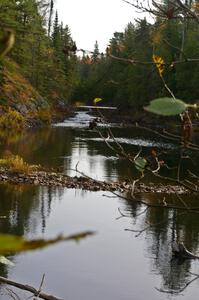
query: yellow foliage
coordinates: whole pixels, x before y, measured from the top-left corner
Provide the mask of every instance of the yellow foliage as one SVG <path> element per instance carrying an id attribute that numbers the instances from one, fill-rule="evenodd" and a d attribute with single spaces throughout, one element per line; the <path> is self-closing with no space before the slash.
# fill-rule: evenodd
<path id="1" fill-rule="evenodd" d="M 5 128 L 14 128 L 18 130 L 18 129 L 22 129 L 24 125 L 25 120 L 21 113 L 13 109 L 9 108 L 7 112 L 0 116 L 0 127 Z"/>
<path id="2" fill-rule="evenodd" d="M 157 55 L 153 55 L 153 60 L 156 65 L 156 66 L 158 70 L 161 77 L 162 75 L 163 71 L 164 73 L 165 67 L 165 63 L 162 57 L 161 57 Z"/>
<path id="3" fill-rule="evenodd" d="M 0 159 L 0 166 L 8 168 L 10 171 L 15 172 L 29 173 L 29 172 L 33 171 L 38 168 L 38 166 L 32 165 L 30 165 L 23 160 L 23 158 L 18 155 L 14 155 L 10 153 L 8 153 L 5 157 L 5 158 Z"/>
<path id="4" fill-rule="evenodd" d="M 100 98 L 95 98 L 93 101 L 94 105 L 98 104 L 97 103 L 102 101 L 102 99 Z"/>

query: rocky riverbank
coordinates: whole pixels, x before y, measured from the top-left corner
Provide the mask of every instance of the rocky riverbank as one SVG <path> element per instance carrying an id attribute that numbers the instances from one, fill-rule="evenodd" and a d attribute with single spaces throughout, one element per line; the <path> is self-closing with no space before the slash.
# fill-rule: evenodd
<path id="1" fill-rule="evenodd" d="M 82 176 L 78 177 L 77 176 L 73 177 L 68 176 L 61 173 L 46 171 L 34 171 L 30 173 L 11 172 L 5 168 L 1 167 L 0 170 L 0 182 L 4 183 L 17 184 L 28 184 L 42 186 L 50 186 L 71 188 L 88 190 L 91 191 L 109 191 L 128 192 L 132 192 L 132 183 L 125 181 L 109 182 L 103 181 L 99 181 L 86 177 Z M 169 185 L 153 184 L 147 185 L 143 183 L 139 183 L 135 186 L 134 193 L 154 193 L 176 194 L 181 194 L 190 193 L 184 187 L 175 185 Z"/>

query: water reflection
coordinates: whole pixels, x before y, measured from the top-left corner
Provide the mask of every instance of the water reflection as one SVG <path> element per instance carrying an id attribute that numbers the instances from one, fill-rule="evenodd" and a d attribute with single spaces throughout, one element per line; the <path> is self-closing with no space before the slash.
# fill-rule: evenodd
<path id="1" fill-rule="evenodd" d="M 87 229 L 93 229 L 98 231 L 97 237 L 87 240 L 79 245 L 60 245 L 41 251 L 25 254 L 17 255 L 12 258 L 17 264 L 13 270 L 1 266 L 0 273 L 4 276 L 11 272 L 13 278 L 27 283 L 27 277 L 30 283 L 37 286 L 38 282 L 38 272 L 47 272 L 49 281 L 47 287 L 58 295 L 69 296 L 76 295 L 75 299 L 79 299 L 80 293 L 84 292 L 87 299 L 91 299 L 91 295 L 100 287 L 104 290 L 105 299 L 121 299 L 121 292 L 124 287 L 128 292 L 123 299 L 132 299 L 132 294 L 136 295 L 136 299 L 143 299 L 142 297 L 138 297 L 143 280 L 148 294 L 150 294 L 151 299 L 165 299 L 166 295 L 155 292 L 155 286 L 167 289 L 177 290 L 185 285 L 191 278 L 189 271 L 199 272 L 197 261 L 188 260 L 180 264 L 177 260 L 172 260 L 171 249 L 171 242 L 178 237 L 182 239 L 190 250 L 195 253 L 199 250 L 198 221 L 198 214 L 185 214 L 167 209 L 151 208 L 144 214 L 140 214 L 145 209 L 141 204 L 119 199 L 104 198 L 101 193 L 92 193 L 84 191 L 60 189 L 48 187 L 23 187 L 19 189 L 10 185 L 6 186 L 0 185 L 1 199 L 1 214 L 8 218 L 1 220 L 0 227 L 1 232 L 24 235 L 30 238 L 42 237 L 51 237 L 61 233 L 68 234 Z M 80 286 L 85 279 L 83 273 L 85 267 L 88 274 L 94 272 L 92 276 L 87 275 L 84 284 L 90 288 L 85 290 L 82 285 L 78 293 L 68 287 L 66 293 L 64 281 L 61 288 L 55 279 L 60 271 L 64 278 L 73 286 L 72 280 L 76 280 Z M 104 264 L 105 260 L 109 265 L 108 279 L 111 286 L 107 286 L 102 278 L 106 277 L 104 273 L 104 268 L 100 270 L 100 264 Z M 127 228 L 140 229 L 148 227 L 137 239 L 132 237 L 133 233 L 123 231 Z M 132 217 L 116 220 L 118 207 Z M 158 200 L 151 195 L 140 195 L 146 201 L 153 203 Z M 54 264 L 52 273 L 52 256 L 60 257 L 56 267 Z M 113 288 L 112 284 L 117 283 L 117 276 L 124 277 L 121 284 Z M 193 292 L 195 283 L 188 288 L 186 293 Z M 90 284 L 95 277 L 95 283 L 91 288 Z M 134 273 L 135 267 L 137 279 L 135 280 Z M 70 273 L 66 272 L 70 264 Z M 84 261 L 85 257 L 89 258 L 89 265 L 88 260 Z M 134 284 L 130 279 L 133 275 Z M 150 223 L 156 225 L 147 227 Z M 42 260 L 42 267 L 38 264 Z M 116 263 L 117 273 L 114 266 Z M 159 280 L 155 279 L 159 275 Z M 72 266 L 69 261 L 73 262 Z M 80 264 L 79 268 L 76 263 Z"/>
<path id="2" fill-rule="evenodd" d="M 17 133 L 17 139 L 12 139 L 0 136 L 0 155 L 7 151 L 11 151 L 14 154 L 20 154 L 28 163 L 40 164 L 47 167 L 59 168 L 69 175 L 77 175 L 70 169 L 74 169 L 77 163 L 79 163 L 79 169 L 88 175 L 95 178 L 105 180 L 111 180 L 124 179 L 128 177 L 137 177 L 138 173 L 134 166 L 123 159 L 118 159 L 117 155 L 105 145 L 104 141 L 100 138 L 97 132 L 88 130 L 89 120 L 93 118 L 85 112 L 79 112 L 76 116 L 63 123 L 57 124 L 52 128 L 46 128 L 26 131 L 21 134 Z M 148 132 L 142 129 L 122 128 L 113 127 L 112 130 L 117 140 L 122 143 L 124 150 L 128 153 L 137 153 L 138 149 L 137 145 L 142 146 L 143 156 L 150 156 L 151 149 L 155 148 L 161 160 L 166 160 L 168 166 L 177 167 L 172 169 L 164 169 L 162 174 L 176 176 L 178 163 L 180 159 L 178 151 L 177 145 L 172 142 L 166 142 Z M 188 159 L 184 161 L 182 172 L 183 173 L 187 167 L 197 173 L 197 169 L 198 153 L 192 155 L 192 160 Z M 161 148 L 165 148 L 164 153 L 160 155 Z M 189 156 L 189 153 L 184 153 L 184 157 Z"/>
<path id="3" fill-rule="evenodd" d="M 16 267 L 12 269 L 0 265 L 0 275 L 11 277 L 16 280 L 38 286 L 41 274 L 47 273 L 46 290 L 65 299 L 77 299 L 142 300 L 148 298 L 155 300 L 167 299 L 167 295 L 156 292 L 155 287 L 177 291 L 188 283 L 191 277 L 190 271 L 199 273 L 198 261 L 188 260 L 183 263 L 172 259 L 171 250 L 171 241 L 178 239 L 183 240 L 188 249 L 194 253 L 199 253 L 198 214 L 193 212 L 186 213 L 170 209 L 150 208 L 143 214 L 145 207 L 139 203 L 117 198 L 105 198 L 102 193 L 93 193 L 77 190 L 69 190 L 61 188 L 25 186 L 0 185 L 0 215 L 5 215 L 6 219 L 0 219 L 0 232 L 11 233 L 30 238 L 51 237 L 61 233 L 69 234 L 83 230 L 96 230 L 99 235 L 85 241 L 79 245 L 69 244 L 58 245 L 44 250 L 26 254 L 14 255 L 10 258 L 16 262 Z M 18 136 L 16 140 L 3 138 L 3 142 L 0 146 L 1 154 L 8 150 L 21 155 L 26 161 L 56 168 L 61 166 L 66 174 L 76 174 L 71 170 L 79 161 L 79 169 L 91 176 L 100 179 L 111 179 L 124 178 L 134 174 L 132 168 L 124 161 L 119 159 L 98 138 L 96 133 L 87 130 L 88 119 L 85 113 L 81 120 L 81 125 L 73 126 L 74 121 L 77 125 L 77 119 L 68 120 L 64 126 L 60 124 L 55 127 L 28 131 Z M 126 151 L 135 150 L 135 143 L 138 139 L 145 140 L 146 146 L 143 151 L 148 152 L 152 144 L 159 141 L 145 134 L 141 139 L 140 132 L 133 132 L 129 129 L 114 128 L 114 134 L 132 143 L 123 143 Z M 159 203 L 165 198 L 168 203 L 174 203 L 174 196 L 166 195 L 142 194 L 140 198 L 151 203 Z M 194 282 L 186 291 L 186 299 L 196 299 L 198 283 Z M 191 196 L 184 196 L 183 200 L 189 206 L 198 206 L 198 198 Z M 134 229 L 146 228 L 138 238 L 133 237 L 135 233 L 123 231 L 125 228 Z M 116 220 L 119 206 L 131 218 L 123 218 Z M 173 154 L 168 158 L 172 164 L 175 160 L 175 146 L 169 144 Z M 7 299 L 4 293 L 1 299 Z"/>
<path id="4" fill-rule="evenodd" d="M 171 246 L 172 242 L 177 240 L 184 241 L 184 243 L 191 252 L 198 254 L 199 252 L 198 218 L 198 213 L 194 212 L 188 212 L 181 210 L 177 210 L 157 208 L 149 208 L 146 213 L 136 220 L 134 216 L 140 213 L 142 206 L 138 205 L 135 209 L 135 205 L 129 201 L 128 204 L 128 213 L 130 210 L 134 221 L 131 228 L 140 230 L 144 229 L 144 231 L 140 232 L 146 241 L 145 248 L 148 256 L 151 258 L 150 263 L 151 272 L 161 275 L 162 279 L 161 288 L 164 290 L 170 290 L 177 293 L 182 288 L 193 278 L 192 272 L 199 273 L 199 268 L 197 260 L 181 260 L 172 257 L 172 253 Z M 149 203 L 154 204 L 154 203 L 159 204 L 165 197 L 168 204 L 176 203 L 176 197 L 174 201 L 174 196 L 160 195 L 159 199 L 153 194 L 140 195 L 141 199 Z M 192 202 L 192 208 L 197 206 L 198 197 L 192 198 L 194 197 L 183 196 L 185 202 Z"/>

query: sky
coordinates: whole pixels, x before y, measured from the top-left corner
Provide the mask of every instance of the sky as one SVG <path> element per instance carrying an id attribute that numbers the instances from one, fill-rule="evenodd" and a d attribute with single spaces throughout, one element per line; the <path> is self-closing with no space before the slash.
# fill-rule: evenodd
<path id="1" fill-rule="evenodd" d="M 79 48 L 91 51 L 94 49 L 94 45 L 96 40 L 98 41 L 100 51 L 104 52 L 109 42 L 112 37 L 114 32 L 119 31 L 119 32 L 124 31 L 125 27 L 130 21 L 133 22 L 136 15 L 134 11 L 133 7 L 126 3 L 121 0 L 55 0 L 55 7 L 58 11 L 59 20 L 63 22 L 64 25 L 68 25 L 70 29 L 73 40 L 76 42 L 78 50 Z"/>

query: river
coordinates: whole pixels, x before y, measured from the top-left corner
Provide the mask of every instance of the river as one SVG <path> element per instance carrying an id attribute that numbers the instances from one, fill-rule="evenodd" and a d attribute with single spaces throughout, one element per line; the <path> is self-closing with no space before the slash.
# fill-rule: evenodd
<path id="1" fill-rule="evenodd" d="M 171 247 L 171 240 L 177 237 L 184 241 L 188 249 L 195 253 L 199 252 L 199 223 L 198 214 L 194 213 L 182 214 L 181 212 L 167 209 L 152 208 L 143 213 L 145 209 L 143 205 L 116 197 L 106 192 L 93 192 L 71 189 L 49 187 L 4 185 L 0 184 L 0 215 L 7 217 L 0 220 L 0 232 L 20 235 L 30 239 L 55 237 L 59 234 L 67 235 L 87 230 L 94 230 L 97 234 L 78 243 L 72 242 L 66 242 L 41 250 L 8 256 L 15 264 L 14 268 L 0 264 L 0 276 L 4 276 L 22 283 L 39 287 L 42 275 L 46 274 L 43 289 L 46 293 L 55 295 L 66 300 L 112 300 L 179 299 L 194 300 L 198 299 L 199 280 L 195 281 L 179 294 L 178 291 L 187 285 L 190 280 L 194 277 L 190 272 L 199 274 L 199 262 L 195 260 L 189 260 L 182 262 L 172 260 Z M 124 179 L 134 175 L 135 171 L 131 169 L 125 161 L 120 159 L 108 148 L 96 132 L 88 130 L 88 123 L 92 116 L 85 112 L 78 112 L 76 116 L 62 123 L 56 124 L 50 128 L 46 128 L 30 130 L 21 134 L 11 133 L 1 137 L 0 155 L 8 151 L 22 156 L 27 162 L 60 169 L 66 174 L 79 176 L 74 170 L 77 163 L 79 170 L 92 177 L 101 180 L 111 180 Z M 147 153 L 151 148 L 163 148 L 175 151 L 176 147 L 175 143 L 168 142 L 131 128 L 119 128 L 113 124 L 113 130 L 118 140 L 126 150 L 135 150 L 137 145 L 142 145 L 143 151 Z M 157 197 L 164 197 L 153 194 L 141 194 L 142 199 L 150 202 L 157 201 Z M 4 286 L 0 286 L 0 299 L 4 300 L 10 299 Z M 135 233 L 125 229 L 132 230 L 146 228 L 137 238 Z M 21 299 L 27 299 L 27 293 L 16 290 Z M 161 293 L 160 288 L 165 290 L 172 289 L 173 294 Z M 121 218 L 118 208 L 128 216 Z M 197 198 L 189 200 L 197 202 Z M 157 226 L 147 226 L 154 223 Z"/>

